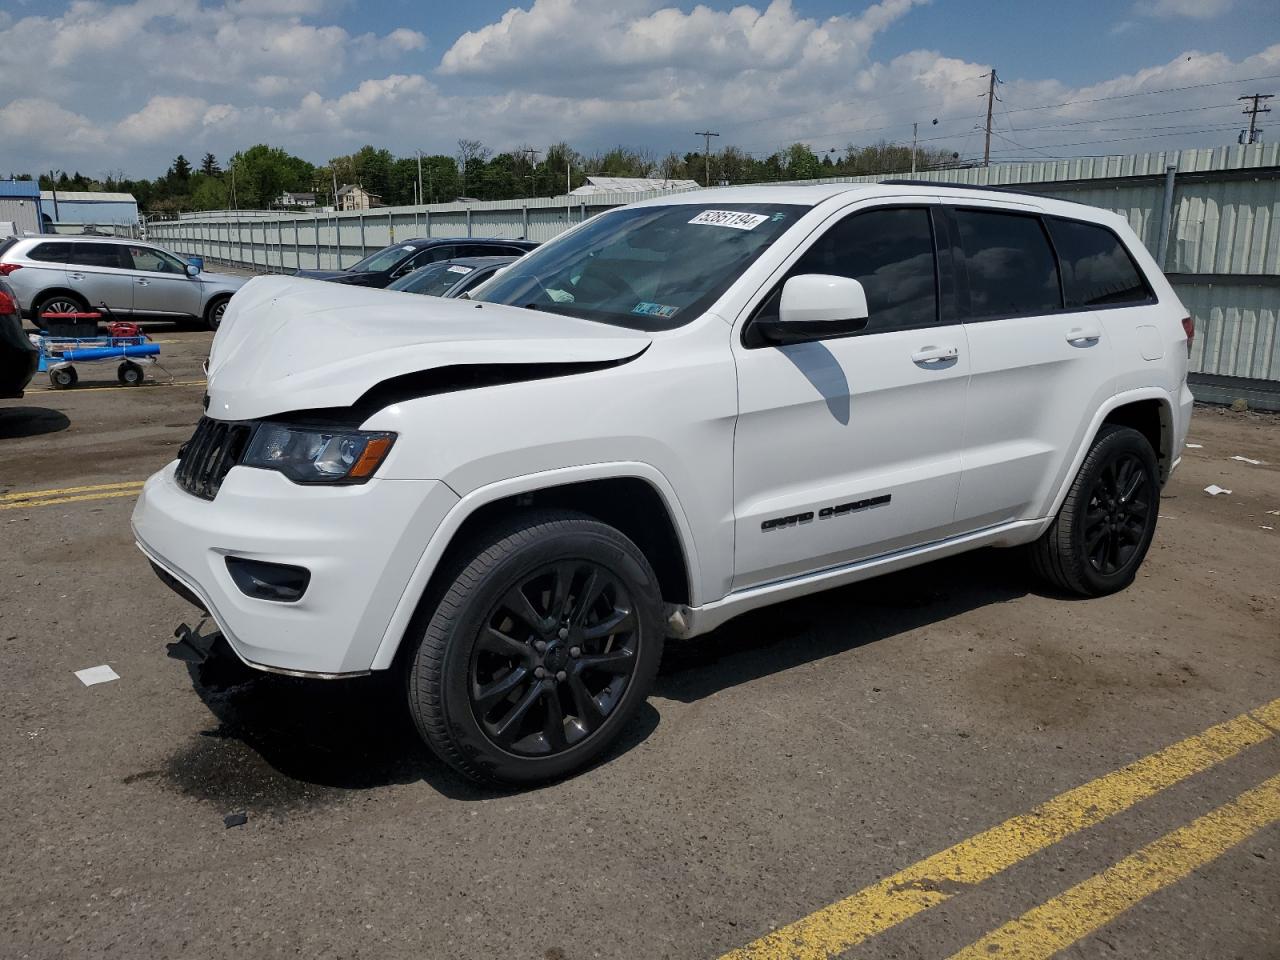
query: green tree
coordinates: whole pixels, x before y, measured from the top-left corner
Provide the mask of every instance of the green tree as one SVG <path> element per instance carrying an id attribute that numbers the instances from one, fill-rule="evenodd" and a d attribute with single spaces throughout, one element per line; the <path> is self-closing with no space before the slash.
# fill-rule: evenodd
<path id="1" fill-rule="evenodd" d="M 190 205 L 193 210 L 220 210 L 230 207 L 228 186 L 221 177 L 201 173 L 194 174 L 190 196 Z"/>
<path id="2" fill-rule="evenodd" d="M 184 183 L 189 179 L 192 172 L 191 165 L 184 155 L 178 154 L 168 172 L 168 176 Z"/>
<path id="3" fill-rule="evenodd" d="M 233 155 L 231 162 L 238 205 L 244 207 L 267 208 L 280 197 L 281 192 L 305 190 L 312 184 L 315 167 L 307 161 L 292 155 L 281 148 L 259 144 Z"/>
<path id="4" fill-rule="evenodd" d="M 221 170 L 214 154 L 207 151 L 201 162 L 200 171 L 207 176 L 216 176 L 220 174 Z"/>

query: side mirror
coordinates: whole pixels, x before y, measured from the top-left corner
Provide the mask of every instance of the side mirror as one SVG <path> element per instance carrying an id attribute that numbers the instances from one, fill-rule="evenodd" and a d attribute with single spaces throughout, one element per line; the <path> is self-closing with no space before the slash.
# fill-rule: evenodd
<path id="1" fill-rule="evenodd" d="M 185 270 L 186 274 L 190 277 L 196 277 L 200 272 L 200 268 L 193 264 L 187 264 Z"/>
<path id="2" fill-rule="evenodd" d="M 802 342 L 846 335 L 866 329 L 869 315 L 865 291 L 859 280 L 831 275 L 807 274 L 792 277 L 783 285 L 777 318 L 758 322 L 765 341 L 777 344 Z"/>

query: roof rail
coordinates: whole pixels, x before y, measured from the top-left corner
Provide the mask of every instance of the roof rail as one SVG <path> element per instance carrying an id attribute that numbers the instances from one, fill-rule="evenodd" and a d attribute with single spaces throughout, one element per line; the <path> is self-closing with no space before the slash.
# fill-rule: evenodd
<path id="1" fill-rule="evenodd" d="M 879 185 L 896 185 L 965 190 L 1002 193 L 1030 193 L 1030 187 L 1018 185 L 1002 186 L 978 185 L 971 185 L 915 179 L 890 179 L 879 181 Z"/>

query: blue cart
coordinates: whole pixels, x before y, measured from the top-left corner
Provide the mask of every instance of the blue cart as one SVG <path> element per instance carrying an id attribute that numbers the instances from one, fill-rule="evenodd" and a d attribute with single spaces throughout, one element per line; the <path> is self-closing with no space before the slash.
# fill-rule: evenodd
<path id="1" fill-rule="evenodd" d="M 39 351 L 38 370 L 47 372 L 53 387 L 61 389 L 74 387 L 78 381 L 77 364 L 117 363 L 117 378 L 122 385 L 133 386 L 143 382 L 145 366 L 153 363 L 160 352 L 159 345 L 148 341 L 146 335 L 116 337 L 112 336 L 81 338 L 51 336 L 42 334 L 31 337 Z"/>

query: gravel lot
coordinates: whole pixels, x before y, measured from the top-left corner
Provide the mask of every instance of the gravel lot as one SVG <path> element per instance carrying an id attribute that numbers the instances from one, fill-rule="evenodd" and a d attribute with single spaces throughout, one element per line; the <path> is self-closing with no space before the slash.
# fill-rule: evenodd
<path id="1" fill-rule="evenodd" d="M 711 958 L 745 945 L 1076 786 L 1280 698 L 1280 420 L 1200 408 L 1183 463 L 1166 491 L 1155 544 L 1135 586 L 1118 596 L 1082 603 L 1045 594 L 1026 580 L 1018 556 L 991 550 L 745 616 L 703 639 L 669 646 L 656 690 L 622 745 L 591 771 L 554 786 L 523 792 L 483 792 L 457 779 L 418 744 L 386 678 L 327 684 L 265 676 L 229 687 L 163 656 L 174 627 L 195 613 L 155 579 L 130 538 L 131 487 L 173 457 L 198 418 L 208 334 L 153 323 L 164 366 L 153 385 L 116 387 L 113 367 L 88 368 L 75 391 L 51 391 L 40 377 L 24 400 L 0 402 L 0 801 L 10 824 L 0 837 L 0 957 L 348 957 Z M 910 886 L 929 905 L 852 950 L 864 957 L 946 957 L 1077 884 L 1092 882 L 1114 864 L 1280 773 L 1280 732 L 1257 724 L 1256 742 L 1013 863 L 983 883 Z M 1062 957 L 1280 958 L 1280 825 L 1266 817 L 1261 828 L 1112 917 L 1099 899 L 1071 916 L 1096 919 Z M 86 688 L 72 671 L 107 663 L 121 679 Z M 223 816 L 242 811 L 248 822 L 228 829 Z M 1212 482 L 1233 492 L 1212 498 L 1202 490 Z M 790 956 L 775 943 L 752 956 Z"/>

